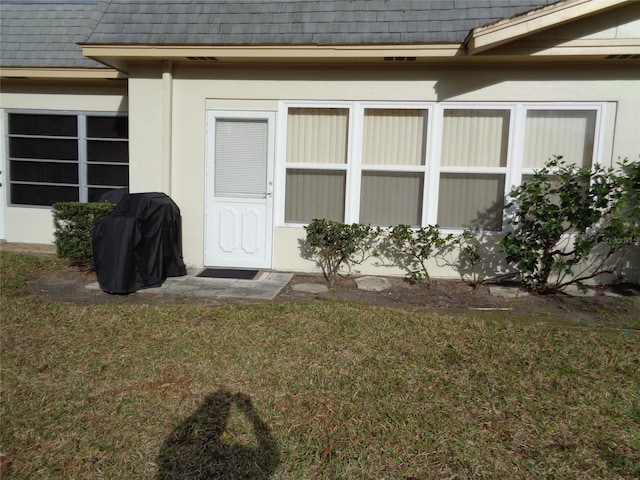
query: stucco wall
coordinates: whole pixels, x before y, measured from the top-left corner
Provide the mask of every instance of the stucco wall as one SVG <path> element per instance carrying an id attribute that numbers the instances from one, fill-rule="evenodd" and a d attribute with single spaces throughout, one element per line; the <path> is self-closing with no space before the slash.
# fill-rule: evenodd
<path id="1" fill-rule="evenodd" d="M 2 93 L 0 97 L 0 113 L 5 121 L 6 110 L 12 109 L 25 110 L 114 112 L 127 112 L 126 83 L 122 81 L 114 81 L 104 85 L 78 84 L 48 84 L 44 83 L 6 82 L 2 82 Z M 3 186 L 0 190 L 6 203 L 4 223 L 6 242 L 51 244 L 53 241 L 53 226 L 50 207 L 33 207 L 11 206 L 9 202 L 8 189 Z M 7 172 L 6 132 L 1 133 L 2 171 Z M 9 181 L 8 175 L 4 175 L 5 186 Z"/>
<path id="2" fill-rule="evenodd" d="M 637 158 L 640 153 L 640 139 L 637 134 L 637 113 L 640 108 L 640 76 L 635 68 L 611 64 L 605 69 L 600 66 L 546 66 L 522 67 L 477 66 L 470 70 L 460 67 L 438 68 L 429 65 L 406 67 L 387 65 L 383 68 L 359 68 L 353 71 L 342 67 L 316 69 L 308 67 L 213 68 L 174 66 L 172 83 L 172 134 L 171 195 L 180 207 L 183 215 L 184 257 L 189 266 L 202 266 L 204 245 L 204 204 L 206 109 L 268 110 L 276 111 L 279 100 L 475 102 L 561 102 L 566 101 L 607 102 L 602 162 L 610 166 L 620 157 Z M 131 100 L 130 116 L 132 124 L 131 136 L 132 166 L 132 186 L 141 190 L 158 190 L 162 187 L 158 173 L 161 141 L 158 109 L 162 102 L 162 84 L 160 68 L 152 76 L 145 70 L 147 77 L 131 80 Z M 274 235 L 274 269 L 297 271 L 314 269 L 315 265 L 298 257 L 298 240 L 304 236 L 304 229 L 276 225 Z M 274 190 L 274 205 L 282 205 L 283 186 L 276 183 Z M 276 169 L 283 169 L 281 152 L 276 152 Z M 435 275 L 456 275 L 448 270 L 436 268 Z M 370 274 L 375 269 L 364 266 L 360 271 Z"/>

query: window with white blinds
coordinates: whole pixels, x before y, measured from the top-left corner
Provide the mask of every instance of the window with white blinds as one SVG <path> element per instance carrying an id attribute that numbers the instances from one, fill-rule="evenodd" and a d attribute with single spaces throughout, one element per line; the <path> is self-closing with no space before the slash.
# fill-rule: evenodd
<path id="1" fill-rule="evenodd" d="M 511 109 L 462 109 L 446 108 L 443 114 L 443 131 L 437 221 L 440 226 L 446 228 L 469 228 L 491 230 L 500 230 L 502 226 L 502 212 L 504 205 L 508 150 Z"/>
<path id="2" fill-rule="evenodd" d="M 307 223 L 316 218 L 322 218 L 335 221 L 344 221 L 345 191 L 346 171 L 319 170 L 288 169 L 286 177 L 286 203 L 285 218 L 288 223 Z"/>
<path id="3" fill-rule="evenodd" d="M 599 158 L 599 139 L 605 103 L 522 103 L 514 102 L 469 104 L 449 102 L 441 104 L 344 102 L 334 105 L 321 103 L 304 105 L 291 103 L 283 109 L 286 119 L 285 190 L 282 220 L 285 224 L 303 224 L 317 218 L 386 226 L 405 224 L 418 227 L 437 223 L 443 228 L 458 230 L 468 228 L 500 232 L 504 223 L 504 207 L 509 191 L 554 155 L 562 155 L 566 161 L 587 167 Z"/>
<path id="4" fill-rule="evenodd" d="M 424 173 L 404 173 L 394 172 L 366 171 L 362 173 L 361 186 L 360 212 L 359 219 L 361 223 L 387 226 L 402 224 L 413 226 L 421 225 L 422 209 L 422 202 L 424 186 Z"/>
<path id="5" fill-rule="evenodd" d="M 242 119 L 217 119 L 215 126 L 215 181 L 214 194 L 218 197 L 245 197 L 249 198 L 264 197 L 266 193 L 268 125 L 266 120 Z"/>
<path id="6" fill-rule="evenodd" d="M 345 164 L 347 160 L 348 110 L 337 108 L 290 108 L 288 114 L 287 159 L 287 163 L 332 163 Z"/>
<path id="7" fill-rule="evenodd" d="M 471 167 L 506 167 L 510 111 L 506 110 L 464 109 L 445 109 L 443 117 L 443 136 L 441 165 L 446 167 L 450 166 Z"/>
<path id="8" fill-rule="evenodd" d="M 523 167 L 531 169 L 542 167 L 546 161 L 556 155 L 562 156 L 564 161 L 582 166 L 590 166 L 593 158 L 596 123 L 596 112 L 592 110 L 536 110 L 527 110 L 525 133 L 525 143 L 523 161 Z"/>
<path id="9" fill-rule="evenodd" d="M 366 165 L 424 165 L 425 158 L 427 115 L 427 110 L 366 108 L 364 118 L 362 163 Z"/>

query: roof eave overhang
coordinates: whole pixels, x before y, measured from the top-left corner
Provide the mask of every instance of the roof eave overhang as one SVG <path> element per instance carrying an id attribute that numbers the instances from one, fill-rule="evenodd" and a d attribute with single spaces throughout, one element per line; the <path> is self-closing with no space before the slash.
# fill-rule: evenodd
<path id="1" fill-rule="evenodd" d="M 126 72 L 130 63 L 145 61 L 179 61 L 205 59 L 213 61 L 243 63 L 288 63 L 310 63 L 375 62 L 388 60 L 409 61 L 428 59 L 444 59 L 467 55 L 459 43 L 442 43 L 436 44 L 386 45 L 221 45 L 122 45 L 88 44 L 82 45 L 83 55 L 116 69 Z"/>
<path id="2" fill-rule="evenodd" d="M 469 55 L 476 55 L 541 31 L 558 26 L 629 3 L 631 0 L 565 0 L 527 13 L 513 18 L 503 20 L 490 25 L 476 28 L 471 31 L 464 42 Z"/>
<path id="3" fill-rule="evenodd" d="M 48 80 L 110 80 L 125 79 L 126 75 L 117 69 L 109 68 L 75 68 L 53 67 L 0 67 L 0 78 L 10 79 L 13 78 L 27 79 Z"/>

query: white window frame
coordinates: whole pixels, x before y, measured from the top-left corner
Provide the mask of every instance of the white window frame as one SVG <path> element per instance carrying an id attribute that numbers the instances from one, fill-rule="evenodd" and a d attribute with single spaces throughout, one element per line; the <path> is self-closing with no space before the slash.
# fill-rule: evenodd
<path id="1" fill-rule="evenodd" d="M 432 159 L 434 174 L 431 179 L 431 189 L 433 201 L 429 202 L 430 210 L 427 224 L 438 224 L 438 208 L 440 188 L 440 177 L 442 173 L 479 174 L 501 174 L 505 175 L 504 188 L 504 194 L 505 200 L 510 192 L 510 174 L 513 168 L 514 146 L 514 134 L 516 122 L 516 107 L 513 103 L 497 102 L 444 102 L 437 105 L 436 109 L 438 128 L 438 134 L 436 138 L 437 150 Z M 488 111 L 497 110 L 509 112 L 509 128 L 507 142 L 507 155 L 505 167 L 464 167 L 460 166 L 450 167 L 441 165 L 442 153 L 442 145 L 444 141 L 444 110 L 481 110 Z M 443 230 L 460 233 L 465 229 L 455 228 L 443 228 Z M 503 212 L 501 232 L 504 229 L 506 216 Z M 487 234 L 500 233 L 500 231 L 486 231 Z"/>
<path id="2" fill-rule="evenodd" d="M 278 134 L 277 185 L 281 185 L 280 193 L 276 197 L 277 214 L 276 218 L 277 226 L 298 227 L 305 225 L 301 223 L 287 223 L 284 218 L 285 206 L 285 199 L 284 190 L 286 183 L 286 169 L 326 170 L 341 171 L 346 171 L 344 223 L 358 223 L 359 219 L 362 171 L 372 171 L 418 173 L 424 174 L 424 189 L 427 190 L 427 181 L 429 177 L 427 160 L 430 156 L 431 123 L 433 103 L 423 102 L 300 102 L 280 102 L 278 120 Z M 369 165 L 364 168 L 362 162 L 364 115 L 365 109 L 422 110 L 427 110 L 427 125 L 425 155 L 422 165 L 410 166 L 384 165 Z M 334 108 L 345 109 L 349 112 L 346 163 L 342 164 L 316 163 L 286 163 L 286 157 L 288 108 Z M 427 196 L 423 194 L 422 217 L 423 225 L 426 220 L 426 215 L 424 203 Z"/>
<path id="3" fill-rule="evenodd" d="M 591 165 L 594 166 L 602 162 L 605 126 L 606 102 L 442 102 L 387 102 L 355 101 L 351 102 L 311 101 L 280 101 L 278 111 L 276 178 L 277 189 L 276 202 L 276 226 L 298 228 L 306 225 L 301 223 L 288 223 L 284 220 L 286 173 L 288 168 L 304 169 L 343 170 L 347 174 L 344 213 L 344 223 L 358 223 L 362 171 L 413 172 L 424 172 L 424 192 L 422 202 L 422 226 L 437 225 L 440 173 L 505 174 L 504 191 L 505 205 L 510 202 L 509 192 L 521 183 L 522 177 L 535 171 L 523 167 L 526 119 L 527 112 L 533 110 L 580 110 L 596 112 L 594 142 Z M 506 166 L 502 167 L 449 167 L 441 165 L 441 159 L 443 138 L 444 113 L 446 109 L 463 110 L 501 110 L 510 112 Z M 428 110 L 428 122 L 424 164 L 419 166 L 376 165 L 363 168 L 362 159 L 363 119 L 366 108 Z M 287 129 L 288 108 L 340 108 L 349 110 L 347 164 L 286 163 Z M 513 213 L 504 209 L 501 231 L 484 231 L 489 235 L 499 235 L 508 230 L 507 220 Z M 443 230 L 452 233 L 461 233 L 465 228 L 448 228 Z"/>
<path id="4" fill-rule="evenodd" d="M 124 188 L 120 185 L 90 185 L 88 181 L 88 165 L 117 165 L 129 167 L 129 162 L 101 162 L 88 160 L 88 142 L 92 140 L 114 142 L 129 142 L 128 134 L 126 139 L 112 138 L 88 137 L 87 121 L 88 117 L 128 117 L 128 112 L 115 112 L 64 110 L 7 109 L 4 113 L 5 117 L 5 157 L 7 164 L 6 184 L 8 185 L 7 202 L 8 206 L 23 208 L 38 208 L 51 209 L 52 206 L 32 204 L 16 204 L 11 202 L 11 189 L 14 184 L 50 186 L 70 187 L 78 189 L 78 202 L 88 202 L 89 188 L 109 189 Z M 63 161 L 52 159 L 27 159 L 11 158 L 10 153 L 11 138 L 71 139 L 77 141 L 78 155 L 77 161 Z M 29 115 L 62 116 L 76 116 L 77 132 L 76 136 L 57 136 L 10 134 L 9 129 L 9 118 L 10 114 Z M 11 161 L 61 163 L 78 164 L 78 184 L 67 183 L 12 181 L 11 176 Z"/>

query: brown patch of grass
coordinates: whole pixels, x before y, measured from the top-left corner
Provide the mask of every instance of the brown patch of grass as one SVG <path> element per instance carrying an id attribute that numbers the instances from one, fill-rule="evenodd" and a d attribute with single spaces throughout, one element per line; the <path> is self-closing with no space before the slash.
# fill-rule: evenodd
<path id="1" fill-rule="evenodd" d="M 8 474 L 14 478 L 166 478 L 186 472 L 205 472 L 202 478 L 448 478 L 636 478 L 640 473 L 640 336 L 637 330 L 570 329 L 518 324 L 503 319 L 458 317 L 331 302 L 214 307 L 203 305 L 83 305 L 60 302 L 45 302 L 27 293 L 24 280 L 42 271 L 60 268 L 53 259 L 41 260 L 11 255 L 2 262 L 1 389 L 1 450 L 13 461 Z"/>

